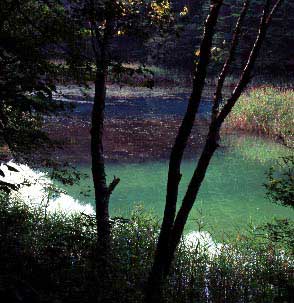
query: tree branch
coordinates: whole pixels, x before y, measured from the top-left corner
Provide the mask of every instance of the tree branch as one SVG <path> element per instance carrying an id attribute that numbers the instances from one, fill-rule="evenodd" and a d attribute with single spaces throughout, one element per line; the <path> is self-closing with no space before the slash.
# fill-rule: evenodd
<path id="1" fill-rule="evenodd" d="M 168 176 L 166 201 L 163 220 L 157 246 L 154 264 L 151 272 L 149 284 L 151 285 L 153 280 L 159 274 L 161 275 L 160 269 L 163 265 L 165 275 L 168 272 L 170 259 L 169 248 L 171 244 L 171 234 L 176 214 L 176 207 L 178 196 L 178 190 L 181 177 L 180 168 L 184 152 L 194 124 L 196 114 L 200 104 L 208 66 L 210 60 L 212 43 L 215 27 L 223 0 L 216 1 L 211 1 L 210 12 L 206 20 L 204 27 L 204 33 L 200 49 L 200 53 L 198 62 L 195 67 L 192 93 L 190 97 L 187 110 L 181 125 L 173 147 L 171 152 Z M 161 254 L 156 253 L 161 251 Z"/>
<path id="2" fill-rule="evenodd" d="M 282 4 L 283 0 L 277 0 L 271 11 L 268 16 L 266 22 L 268 26 L 274 14 L 280 5 Z"/>
<path id="3" fill-rule="evenodd" d="M 108 194 L 111 195 L 113 191 L 114 191 L 116 187 L 119 183 L 120 182 L 120 178 L 118 178 L 114 176 L 114 177 L 113 181 L 109 184 L 108 189 Z"/>
<path id="4" fill-rule="evenodd" d="M 167 224 L 168 228 L 172 226 L 175 216 L 178 193 L 178 189 L 181 177 L 180 168 L 183 155 L 186 146 L 194 124 L 196 114 L 198 110 L 201 101 L 202 93 L 205 82 L 206 74 L 211 55 L 211 49 L 215 26 L 217 21 L 220 8 L 223 2 L 222 0 L 216 1 L 211 6 L 210 13 L 206 20 L 204 30 L 204 34 L 200 48 L 199 60 L 195 68 L 192 93 L 190 97 L 187 110 L 181 125 L 172 150 L 170 159 L 167 189 L 166 206 L 163 224 Z"/>
<path id="5" fill-rule="evenodd" d="M 218 117 L 213 121 L 211 123 L 206 143 L 195 170 L 188 187 L 181 206 L 176 217 L 172 231 L 171 246 L 172 253 L 174 253 L 178 244 L 190 212 L 194 204 L 201 185 L 212 157 L 218 146 L 217 142 L 218 140 L 220 128 L 224 119 L 225 119 L 241 94 L 245 88 L 250 79 L 250 74 L 252 70 L 260 48 L 265 36 L 268 25 L 267 21 L 270 15 L 268 15 L 270 4 L 270 0 L 267 0 L 264 7 L 259 28 L 259 32 L 248 59 L 248 61 L 244 69 L 240 80 L 232 95 Z M 275 9 L 279 6 L 275 5 Z"/>
<path id="6" fill-rule="evenodd" d="M 212 120 L 213 122 L 216 118 L 219 112 L 219 106 L 222 100 L 222 89 L 229 70 L 231 63 L 233 62 L 236 51 L 236 49 L 238 45 L 242 26 L 249 7 L 250 0 L 244 0 L 243 7 L 237 22 L 235 28 L 230 48 L 228 57 L 224 64 L 221 72 L 218 78 L 218 81 L 216 90 L 214 96 L 213 106 L 212 109 Z"/>
<path id="7" fill-rule="evenodd" d="M 251 79 L 251 74 L 263 41 L 266 35 L 267 29 L 272 16 L 278 7 L 282 2 L 282 0 L 277 0 L 269 14 L 270 6 L 270 0 L 266 0 L 264 7 L 263 12 L 261 19 L 257 37 L 249 56 L 245 67 L 243 71 L 239 81 L 234 90 L 231 96 L 227 101 L 220 113 L 216 119 L 217 126 L 220 126 L 231 111 L 241 94 L 247 86 Z"/>

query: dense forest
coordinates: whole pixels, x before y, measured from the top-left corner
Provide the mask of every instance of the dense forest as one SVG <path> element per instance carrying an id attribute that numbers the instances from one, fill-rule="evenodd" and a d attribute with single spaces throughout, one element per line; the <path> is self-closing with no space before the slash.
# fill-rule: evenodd
<path id="1" fill-rule="evenodd" d="M 293 50 L 294 4 L 289 0 L 63 0 L 1 0 L 0 5 L 0 300 L 7 303 L 124 302 L 216 302 L 294 302 L 294 211 L 294 131 Z"/>

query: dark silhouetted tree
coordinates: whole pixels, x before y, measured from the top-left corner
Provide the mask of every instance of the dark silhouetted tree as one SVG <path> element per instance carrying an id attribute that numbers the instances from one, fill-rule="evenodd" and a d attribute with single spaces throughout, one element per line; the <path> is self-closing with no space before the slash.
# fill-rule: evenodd
<path id="1" fill-rule="evenodd" d="M 223 86 L 231 64 L 234 58 L 243 22 L 247 12 L 250 0 L 245 0 L 244 5 L 235 28 L 228 57 L 224 64 L 219 77 L 214 97 L 211 115 L 211 121 L 205 145 L 199 159 L 181 204 L 177 213 L 178 190 L 181 177 L 181 164 L 184 152 L 194 124 L 196 114 L 199 107 L 207 73 L 207 69 L 211 56 L 212 42 L 216 25 L 223 0 L 211 0 L 210 11 L 205 23 L 203 36 L 193 78 L 193 86 L 187 109 L 171 152 L 169 166 L 165 210 L 152 269 L 150 274 L 146 291 L 145 302 L 160 302 L 163 300 L 161 292 L 161 288 L 164 281 L 169 272 L 189 214 L 194 204 L 211 159 L 219 145 L 220 133 L 221 126 L 231 111 L 240 96 L 250 81 L 252 76 L 252 71 L 260 49 L 273 15 L 282 2 L 281 0 L 277 0 L 271 9 L 271 0 L 266 0 L 264 5 L 258 32 L 245 66 L 241 73 L 239 81 L 236 85 L 230 97 L 226 100 L 223 99 L 222 94 Z"/>

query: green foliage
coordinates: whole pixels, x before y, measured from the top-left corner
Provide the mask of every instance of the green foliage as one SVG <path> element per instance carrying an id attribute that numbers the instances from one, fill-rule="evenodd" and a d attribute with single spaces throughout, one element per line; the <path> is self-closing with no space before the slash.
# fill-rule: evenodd
<path id="1" fill-rule="evenodd" d="M 285 206 L 290 206 L 294 209 L 294 157 L 292 154 L 291 156 L 283 157 L 276 163 L 276 165 L 271 167 L 267 173 L 267 183 L 264 185 L 267 190 L 267 195 L 273 202 L 281 204 Z"/>
<path id="2" fill-rule="evenodd" d="M 169 31 L 173 21 L 173 17 L 170 3 L 168 0 L 146 1 L 139 0 L 101 1 L 78 1 L 72 0 L 67 3 L 66 13 L 72 21 L 72 37 L 67 41 L 68 53 L 66 57 L 68 70 L 74 74 L 79 74 L 78 70 L 82 70 L 86 77 L 80 77 L 76 80 L 84 84 L 90 79 L 87 75 L 91 74 L 94 66 L 94 75 L 97 69 L 108 67 L 113 74 L 113 78 L 120 78 L 126 74 L 131 77 L 144 69 L 144 67 L 132 70 L 131 66 L 127 68 L 122 63 L 129 63 L 129 56 L 123 56 L 119 46 L 123 43 L 125 48 L 128 49 L 127 43 L 131 45 L 135 41 L 141 45 L 151 37 L 157 34 Z"/>
<path id="3" fill-rule="evenodd" d="M 96 225 L 94 217 L 81 214 L 70 216 L 59 213 L 46 213 L 44 208 L 31 208 L 20 201 L 8 199 L 7 195 L 1 194 L 0 210 L 0 297 L 8 296 L 14 299 L 19 296 L 28 298 L 31 302 L 35 297 L 39 302 L 96 302 L 100 292 L 99 270 L 96 266 Z M 293 288 L 291 273 L 293 269 L 293 242 L 290 238 L 293 231 L 293 221 L 283 221 L 272 223 L 254 230 L 248 236 L 240 235 L 234 240 L 229 241 L 211 253 L 210 244 L 192 246 L 183 240 L 179 247 L 173 267 L 164 288 L 165 302 L 216 302 L 224 299 L 228 302 L 277 302 L 290 301 Z M 152 264 L 159 226 L 151 214 L 147 214 L 138 206 L 128 220 L 120 218 L 113 218 L 112 248 L 111 283 L 104 290 L 109 296 L 109 302 L 142 302 L 144 287 Z"/>
<path id="4" fill-rule="evenodd" d="M 54 67 L 49 60 L 53 53 L 53 47 L 48 45 L 60 42 L 60 36 L 62 31 L 57 29 L 65 22 L 61 17 L 57 2 L 51 7 L 41 1 L 26 0 L 26 1 L 6 1 L 1 1 L 0 8 L 0 109 L 0 120 L 1 144 L 8 144 L 11 154 L 21 159 L 26 156 L 29 151 L 35 152 L 36 148 L 44 143 L 50 145 L 48 138 L 45 133 L 41 130 L 42 122 L 42 115 L 52 113 L 57 109 L 61 109 L 60 104 L 55 103 L 52 98 L 52 92 L 55 88 L 54 81 Z"/>
<path id="5" fill-rule="evenodd" d="M 293 222 L 286 219 L 277 219 L 272 222 L 270 222 L 255 229 L 255 235 L 261 236 L 274 246 L 282 251 L 286 251 L 288 253 L 293 256 L 294 254 L 294 237 L 293 239 L 294 229 Z"/>
<path id="6" fill-rule="evenodd" d="M 111 70 L 114 78 L 120 79 L 123 74 L 128 74 L 131 78 L 135 75 L 140 75 L 141 85 L 153 88 L 152 74 L 143 67 L 135 69 L 125 68 L 122 64 L 123 60 L 113 46 L 121 40 L 135 36 L 136 39 L 146 39 L 156 31 L 165 31 L 172 20 L 170 3 L 166 0 L 154 1 L 131 0 L 113 1 L 69 1 L 65 4 L 59 1 L 37 1 L 33 0 L 17 1 L 4 0 L 0 5 L 0 117 L 1 145 L 7 144 L 11 153 L 20 160 L 29 160 L 28 151 L 34 152 L 40 146 L 50 147 L 50 141 L 42 129 L 43 115 L 53 113 L 58 109 L 63 109 L 61 105 L 56 103 L 52 98 L 52 93 L 55 89 L 55 78 L 65 66 L 67 74 L 71 74 L 79 82 L 86 83 L 94 79 L 95 67 L 112 66 Z M 107 56 L 103 58 L 101 46 L 108 45 Z M 61 60 L 67 64 L 56 64 L 55 57 Z"/>
<path id="7" fill-rule="evenodd" d="M 291 146 L 293 145 L 293 138 L 294 134 L 293 123 L 294 110 L 293 106 L 294 98 L 294 91 L 291 89 L 279 89 L 279 88 L 264 86 L 266 87 L 259 87 L 251 89 L 242 96 L 234 108 L 229 118 L 228 125 L 232 127 L 268 135 L 268 136 L 282 140 L 286 145 Z"/>

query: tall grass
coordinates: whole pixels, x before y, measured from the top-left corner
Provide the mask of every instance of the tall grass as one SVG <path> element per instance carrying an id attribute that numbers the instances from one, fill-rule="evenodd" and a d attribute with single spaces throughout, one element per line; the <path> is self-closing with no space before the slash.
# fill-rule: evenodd
<path id="1" fill-rule="evenodd" d="M 0 302 L 99 302 L 99 297 L 102 291 L 108 295 L 108 302 L 142 302 L 145 284 L 152 262 L 159 226 L 152 216 L 139 209 L 135 210 L 129 221 L 116 219 L 113 225 L 113 239 L 109 285 L 103 284 L 104 289 L 100 289 L 99 270 L 96 265 L 95 250 L 96 236 L 94 218 L 81 214 L 68 217 L 60 213 L 48 214 L 42 209 L 32 209 L 20 202 L 9 200 L 2 195 L 0 206 Z M 182 241 L 177 253 L 173 267 L 164 288 L 165 302 L 291 302 L 294 293 L 293 270 L 293 242 L 284 245 L 285 237 L 272 228 L 270 233 L 268 228 L 245 237 L 241 235 L 223 245 L 212 254 L 207 245 L 201 245 L 196 242 L 192 245 L 186 241 Z M 289 237 L 293 234 L 293 224 L 286 222 Z"/>
<path id="2" fill-rule="evenodd" d="M 294 89 L 284 89 L 267 86 L 262 87 L 258 87 L 248 90 L 240 99 L 234 108 L 228 120 L 228 126 L 230 127 L 266 135 L 272 138 L 279 139 L 288 146 L 293 147 L 294 143 Z"/>

